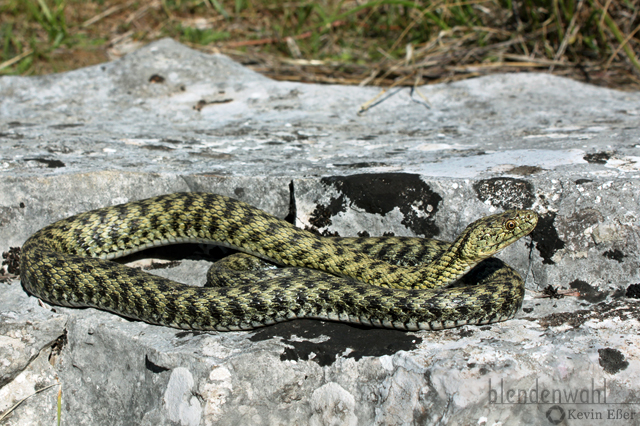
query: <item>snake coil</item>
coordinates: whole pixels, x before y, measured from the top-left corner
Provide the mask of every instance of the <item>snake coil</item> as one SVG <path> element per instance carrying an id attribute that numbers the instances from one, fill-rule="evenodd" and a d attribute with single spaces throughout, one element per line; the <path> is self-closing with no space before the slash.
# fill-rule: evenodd
<path id="1" fill-rule="evenodd" d="M 480 219 L 473 223 L 452 243 L 428 239 L 408 238 L 334 239 L 320 237 L 292 225 L 245 203 L 223 196 L 204 193 L 175 193 L 83 213 L 54 223 L 36 232 L 23 245 L 21 259 L 21 282 L 28 292 L 52 304 L 74 307 L 93 307 L 150 323 L 185 329 L 214 330 L 244 330 L 298 318 L 325 319 L 407 330 L 448 328 L 466 324 L 483 324 L 513 318 L 524 298 L 524 284 L 517 272 L 491 255 L 532 231 L 537 222 L 537 214 L 528 210 L 513 210 Z M 274 270 L 242 271 L 225 260 L 214 268 L 224 275 L 225 287 L 192 287 L 127 267 L 109 260 L 151 247 L 184 242 L 210 243 L 226 246 L 288 268 Z"/>

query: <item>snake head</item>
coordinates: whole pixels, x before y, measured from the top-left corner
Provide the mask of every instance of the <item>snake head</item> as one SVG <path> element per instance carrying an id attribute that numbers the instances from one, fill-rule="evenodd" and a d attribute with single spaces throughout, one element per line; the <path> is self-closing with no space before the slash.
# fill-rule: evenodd
<path id="1" fill-rule="evenodd" d="M 460 252 L 468 259 L 475 259 L 480 260 L 491 256 L 522 237 L 527 235 L 536 227 L 538 220 L 538 215 L 534 212 L 530 210 L 511 210 L 501 213 L 481 218 L 469 225 L 456 241 L 454 244 L 460 244 Z"/>

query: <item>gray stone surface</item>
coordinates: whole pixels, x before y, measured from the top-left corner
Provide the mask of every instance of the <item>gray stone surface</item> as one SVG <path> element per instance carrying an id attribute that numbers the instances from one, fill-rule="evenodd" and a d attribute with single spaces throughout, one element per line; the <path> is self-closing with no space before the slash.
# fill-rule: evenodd
<path id="1" fill-rule="evenodd" d="M 358 116 L 359 106 L 375 96 L 378 89 L 274 82 L 241 67 L 223 56 L 202 54 L 165 39 L 114 62 L 58 75 L 0 78 L 0 250 L 21 245 L 31 233 L 50 222 L 81 211 L 175 191 L 210 191 L 242 199 L 283 218 L 295 210 L 296 225 L 344 235 L 391 233 L 451 239 L 475 218 L 511 207 L 533 208 L 542 218 L 531 237 L 518 242 L 499 255 L 525 277 L 528 291 L 523 308 L 514 320 L 488 326 L 418 333 L 369 329 L 322 321 L 294 321 L 250 332 L 198 333 L 148 325 L 92 309 L 77 310 L 43 305 L 23 291 L 18 282 L 0 284 L 0 413 L 49 384 L 60 384 L 29 397 L 3 420 L 6 425 L 56 424 L 57 394 L 61 388 L 62 423 L 107 425 L 327 424 L 545 424 L 565 413 L 565 424 L 640 424 L 639 302 L 626 296 L 630 284 L 640 283 L 638 195 L 640 191 L 640 94 L 615 92 L 543 74 L 509 74 L 419 88 L 432 104 L 429 109 L 409 96 L 408 89 L 396 91 L 369 111 Z M 208 261 L 185 260 L 175 268 L 151 271 L 201 286 Z M 539 298 L 547 285 L 582 293 L 560 299 Z M 154 74 L 165 80 L 152 84 Z"/>

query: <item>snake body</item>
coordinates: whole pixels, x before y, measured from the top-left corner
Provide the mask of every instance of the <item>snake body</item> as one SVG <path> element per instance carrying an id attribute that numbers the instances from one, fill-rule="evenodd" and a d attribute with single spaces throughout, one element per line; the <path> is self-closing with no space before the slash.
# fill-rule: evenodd
<path id="1" fill-rule="evenodd" d="M 512 318 L 520 307 L 524 296 L 524 283 L 516 271 L 490 255 L 532 231 L 537 222 L 537 215 L 530 210 L 509 211 L 480 219 L 470 225 L 453 243 L 413 238 L 331 239 L 321 237 L 296 227 L 246 203 L 223 196 L 204 193 L 175 193 L 83 213 L 56 222 L 36 232 L 23 244 L 20 269 L 23 287 L 30 293 L 49 303 L 73 307 L 93 307 L 150 323 L 178 328 L 221 331 L 250 329 L 296 318 L 325 319 L 407 330 L 448 328 L 466 324 L 483 324 Z M 216 244 L 229 247 L 289 268 L 264 270 L 256 266 L 256 258 L 238 255 L 235 261 L 225 260 L 215 267 L 225 275 L 223 286 L 192 287 L 109 261 L 151 247 L 184 242 Z"/>

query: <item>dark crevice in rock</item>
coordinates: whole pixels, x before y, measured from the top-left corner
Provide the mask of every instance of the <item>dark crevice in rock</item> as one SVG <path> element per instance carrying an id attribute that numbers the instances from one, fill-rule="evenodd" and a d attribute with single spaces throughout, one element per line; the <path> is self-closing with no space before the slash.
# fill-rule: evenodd
<path id="1" fill-rule="evenodd" d="M 152 83 L 160 84 L 165 82 L 165 77 L 162 76 L 158 74 L 154 74 L 152 75 L 151 75 L 148 81 Z"/>
<path id="2" fill-rule="evenodd" d="M 60 124 L 50 125 L 49 128 L 56 129 L 60 129 L 58 130 L 69 128 L 80 127 L 85 125 L 82 123 L 64 123 Z"/>
<path id="3" fill-rule="evenodd" d="M 179 339 L 189 338 L 197 336 L 204 334 L 206 334 L 206 332 L 194 330 L 189 330 L 187 331 L 182 331 L 175 333 L 175 337 Z"/>
<path id="4" fill-rule="evenodd" d="M 25 138 L 24 137 L 24 135 L 19 133 L 12 133 L 0 132 L 0 137 L 4 138 L 17 140 Z"/>
<path id="5" fill-rule="evenodd" d="M 280 360 L 311 360 L 322 366 L 328 366 L 333 364 L 338 356 L 359 360 L 364 356 L 374 356 L 391 355 L 401 350 L 410 350 L 415 349 L 422 339 L 404 331 L 387 329 L 381 329 L 336 322 L 301 319 L 277 324 L 257 331 L 249 340 L 258 341 L 268 340 L 277 336 L 282 337 L 287 346 L 281 355 Z"/>
<path id="6" fill-rule="evenodd" d="M 289 207 L 287 216 L 285 216 L 284 220 L 290 223 L 295 225 L 297 214 L 297 207 L 296 203 L 295 192 L 294 181 L 292 180 L 289 184 L 289 190 L 290 194 L 289 201 Z"/>
<path id="7" fill-rule="evenodd" d="M 145 368 L 155 374 L 161 373 L 169 370 L 169 368 L 163 367 L 156 364 L 149 360 L 148 355 L 145 355 Z"/>
<path id="8" fill-rule="evenodd" d="M 439 235 L 440 230 L 435 224 L 435 217 L 443 197 L 433 191 L 418 175 L 405 173 L 382 173 L 380 174 L 362 174 L 347 176 L 325 177 L 321 181 L 324 185 L 333 187 L 341 193 L 339 197 L 331 199 L 328 205 L 319 205 L 312 215 L 310 222 L 313 226 L 320 228 L 331 225 L 331 217 L 340 212 L 344 212 L 349 206 L 354 206 L 368 213 L 384 215 L 398 208 L 405 218 L 400 222 L 416 234 L 431 237 Z"/>
<path id="9" fill-rule="evenodd" d="M 577 179 L 575 182 L 576 185 L 581 185 L 592 182 L 594 181 L 590 179 Z"/>
<path id="10" fill-rule="evenodd" d="M 10 121 L 12 122 L 8 122 L 7 125 L 9 128 L 22 127 L 30 127 L 37 126 L 37 124 L 33 123 L 24 123 L 17 121 Z"/>
<path id="11" fill-rule="evenodd" d="M 59 356 L 63 349 L 68 343 L 68 334 L 67 329 L 64 329 L 63 334 L 56 339 L 53 343 L 51 347 L 51 352 L 48 359 L 52 366 L 55 362 L 55 359 Z"/>
<path id="12" fill-rule="evenodd" d="M 554 224 L 556 213 L 552 212 L 548 212 L 548 213 L 540 215 L 536 228 L 532 231 L 530 235 L 540 255 L 543 259 L 543 264 L 548 264 L 552 265 L 556 263 L 551 259 L 556 252 L 564 247 L 565 243 L 560 239 Z"/>
<path id="13" fill-rule="evenodd" d="M 209 244 L 181 243 L 164 246 L 153 247 L 112 260 L 121 264 L 125 264 L 142 259 L 160 259 L 170 261 L 176 263 L 164 264 L 157 264 L 148 269 L 161 269 L 165 267 L 173 267 L 178 265 L 181 260 L 189 259 L 192 260 L 205 260 L 213 262 L 223 258 L 237 251 L 217 245 Z"/>
<path id="14" fill-rule="evenodd" d="M 53 159 L 35 158 L 25 158 L 25 161 L 35 161 L 39 163 L 46 164 L 48 168 L 60 168 L 65 167 L 65 165 L 62 161 Z"/>

